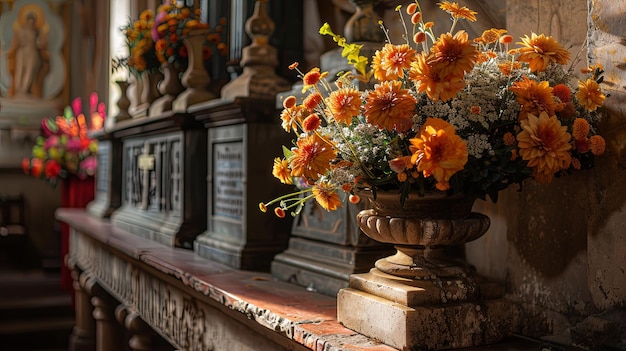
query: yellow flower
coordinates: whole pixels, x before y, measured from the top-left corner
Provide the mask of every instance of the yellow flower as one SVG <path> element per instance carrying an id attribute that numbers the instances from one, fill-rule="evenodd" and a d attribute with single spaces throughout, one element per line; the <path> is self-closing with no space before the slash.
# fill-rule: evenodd
<path id="1" fill-rule="evenodd" d="M 528 166 L 533 169 L 533 177 L 539 182 L 544 183 L 548 183 L 552 181 L 554 174 L 569 167 L 571 162 L 571 156 L 570 151 L 572 147 L 570 143 L 571 136 L 567 131 L 567 127 L 562 125 L 556 116 L 548 116 L 547 112 L 542 112 L 538 117 L 530 113 L 527 119 L 521 121 L 522 130 L 517 136 L 519 153 L 523 160 L 528 161 Z"/>
<path id="2" fill-rule="evenodd" d="M 569 61 L 570 57 L 570 53 L 553 39 L 551 36 L 539 35 L 539 36 L 532 32 L 530 39 L 527 35 L 523 38 L 521 38 L 522 42 L 517 43 L 523 46 L 518 49 L 520 55 L 517 59 L 522 62 L 528 62 L 531 72 L 545 71 L 549 64 L 552 62 L 563 65 Z"/>
<path id="3" fill-rule="evenodd" d="M 454 174 L 463 169 L 468 160 L 468 155 L 466 143 L 456 134 L 453 126 L 441 119 L 437 118 L 428 118 L 421 130 L 419 137 L 410 139 L 412 156 L 411 161 L 417 165 L 417 170 L 423 173 L 424 177 L 429 177 L 432 175 L 437 182 L 437 188 L 441 190 L 446 190 L 450 188 L 449 181 Z"/>
<path id="4" fill-rule="evenodd" d="M 327 182 L 319 182 L 312 187 L 312 192 L 316 200 L 320 205 L 323 208 L 328 211 L 333 211 L 340 207 L 341 207 L 341 201 L 338 194 L 337 189 L 331 184 Z"/>
<path id="5" fill-rule="evenodd" d="M 289 168 L 289 164 L 286 159 L 275 158 L 273 167 L 272 174 L 284 184 L 293 184 L 291 175 L 291 171 Z"/>
<path id="6" fill-rule="evenodd" d="M 385 81 L 376 85 L 374 90 L 367 95 L 363 114 L 366 118 L 367 122 L 378 127 L 379 129 L 392 130 L 402 133 L 408 131 L 412 125 L 412 117 L 414 113 L 416 99 L 410 94 L 408 89 L 403 89 L 401 81 Z"/>
<path id="7" fill-rule="evenodd" d="M 603 104 L 606 97 L 601 91 L 599 85 L 595 80 L 591 79 L 587 79 L 586 81 L 579 81 L 578 86 L 578 91 L 575 96 L 582 105 L 589 111 L 594 111 Z"/>
<path id="8" fill-rule="evenodd" d="M 399 45 L 385 44 L 381 50 L 377 50 L 372 62 L 372 67 L 374 71 L 374 78 L 381 80 L 394 80 L 404 77 L 404 70 L 408 70 L 412 61 L 413 61 L 416 51 L 408 46 L 407 44 Z"/>
<path id="9" fill-rule="evenodd" d="M 290 167 L 292 170 L 291 175 L 295 177 L 303 177 L 309 180 L 316 181 L 331 168 L 330 162 L 336 157 L 337 152 L 330 142 L 316 134 L 312 134 L 306 137 L 298 139 L 297 144 L 297 148 L 293 151 L 293 155 L 288 159 Z"/>

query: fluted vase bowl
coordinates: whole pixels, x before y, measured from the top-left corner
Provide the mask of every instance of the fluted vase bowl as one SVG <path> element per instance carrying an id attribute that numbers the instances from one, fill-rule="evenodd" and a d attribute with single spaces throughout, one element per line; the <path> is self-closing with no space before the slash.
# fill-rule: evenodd
<path id="1" fill-rule="evenodd" d="M 359 194 L 369 200 L 370 208 L 357 213 L 357 223 L 365 234 L 376 241 L 393 244 L 397 250 L 396 254 L 377 261 L 375 265 L 378 270 L 391 275 L 415 279 L 428 279 L 462 277 L 472 274 L 467 263 L 455 257 L 449 257 L 445 248 L 469 242 L 482 236 L 488 230 L 490 223 L 489 217 L 471 211 L 475 198 L 458 195 L 450 196 L 442 192 L 426 193 L 423 197 L 412 193 L 404 204 L 400 204 L 400 195 L 397 193 L 377 191 L 375 198 L 371 192 L 367 191 Z"/>

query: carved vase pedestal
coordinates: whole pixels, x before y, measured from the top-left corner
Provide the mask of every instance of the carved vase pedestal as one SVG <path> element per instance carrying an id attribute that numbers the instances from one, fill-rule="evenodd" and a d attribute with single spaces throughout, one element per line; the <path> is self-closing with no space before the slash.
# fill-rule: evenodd
<path id="1" fill-rule="evenodd" d="M 172 104 L 175 98 L 185 89 L 181 82 L 179 75 L 180 75 L 180 69 L 176 67 L 171 63 L 167 62 L 162 62 L 161 68 L 163 75 L 163 79 L 158 86 L 159 92 L 163 95 L 155 100 L 150 107 L 149 112 L 150 116 L 158 115 L 164 112 L 172 110 Z"/>
<path id="2" fill-rule="evenodd" d="M 362 230 L 374 240 L 394 244 L 397 250 L 396 254 L 377 261 L 374 268 L 367 273 L 351 275 L 349 288 L 343 289 L 338 294 L 337 319 L 346 327 L 400 349 L 450 349 L 495 343 L 512 333 L 517 324 L 517 311 L 512 303 L 502 298 L 504 291 L 500 285 L 482 280 L 465 261 L 446 257 L 443 247 L 472 241 L 485 233 L 490 223 L 488 217 L 471 211 L 474 200 L 461 197 L 438 196 L 434 194 L 423 197 L 413 195 L 400 207 L 398 194 L 377 193 L 377 199 L 369 198 L 372 208 L 360 212 L 357 216 L 357 221 Z"/>
<path id="3" fill-rule="evenodd" d="M 209 86 L 211 82 L 211 78 L 204 66 L 204 62 L 202 58 L 202 50 L 206 40 L 206 36 L 210 33 L 210 29 L 198 29 L 190 31 L 189 37 L 182 40 L 189 54 L 188 59 L 188 66 L 182 77 L 182 83 L 185 88 L 172 102 L 172 110 L 175 112 L 186 112 L 190 106 L 216 98 L 216 95 L 209 90 Z"/>
<path id="4" fill-rule="evenodd" d="M 132 118 L 129 113 L 129 109 L 131 102 L 128 96 L 128 90 L 130 83 L 126 81 L 117 80 L 115 82 L 118 86 L 120 90 L 120 97 L 117 102 L 117 106 L 119 110 L 118 114 L 115 117 L 115 122 L 120 122 Z"/>

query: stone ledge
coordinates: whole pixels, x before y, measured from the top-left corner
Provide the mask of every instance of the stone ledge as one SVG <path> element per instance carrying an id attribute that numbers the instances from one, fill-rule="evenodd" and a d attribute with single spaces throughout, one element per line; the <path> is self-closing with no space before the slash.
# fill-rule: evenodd
<path id="1" fill-rule="evenodd" d="M 374 339 L 368 338 L 342 326 L 337 320 L 337 299 L 307 290 L 298 286 L 275 280 L 270 274 L 239 270 L 199 257 L 193 251 L 165 246 L 113 227 L 108 220 L 97 218 L 80 209 L 59 209 L 55 215 L 58 219 L 69 224 L 77 235 L 99 246 L 98 250 L 107 251 L 111 256 L 125 261 L 130 265 L 138 267 L 162 284 L 170 285 L 173 290 L 180 290 L 186 295 L 192 296 L 200 303 L 220 308 L 227 312 L 227 317 L 245 324 L 249 330 L 257 332 L 289 350 L 305 349 L 331 351 L 335 350 L 386 351 L 397 350 Z M 534 343 L 514 339 L 489 348 L 493 350 L 532 350 L 538 346 Z M 88 258 L 84 265 L 91 264 Z"/>

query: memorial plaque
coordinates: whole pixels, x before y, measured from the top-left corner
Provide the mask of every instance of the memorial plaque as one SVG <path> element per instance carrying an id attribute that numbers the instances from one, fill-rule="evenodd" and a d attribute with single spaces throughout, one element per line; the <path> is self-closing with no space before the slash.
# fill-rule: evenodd
<path id="1" fill-rule="evenodd" d="M 274 154 L 267 152 L 268 149 L 279 150 L 288 135 L 271 123 L 239 123 L 230 125 L 211 126 L 208 130 L 207 225 L 207 231 L 196 238 L 193 249 L 201 256 L 240 269 L 269 270 L 271 259 L 286 247 L 291 221 L 287 218 L 282 220 L 271 214 L 261 212 L 258 207 L 259 202 L 275 196 L 279 192 L 277 188 L 284 185 L 274 181 L 271 170 Z"/>
<path id="2" fill-rule="evenodd" d="M 213 216 L 220 216 L 240 221 L 243 215 L 244 192 L 243 181 L 243 147 L 242 142 L 218 143 L 214 145 L 213 161 L 213 186 L 214 190 L 212 199 L 213 203 Z M 218 227 L 216 231 L 220 231 Z"/>

